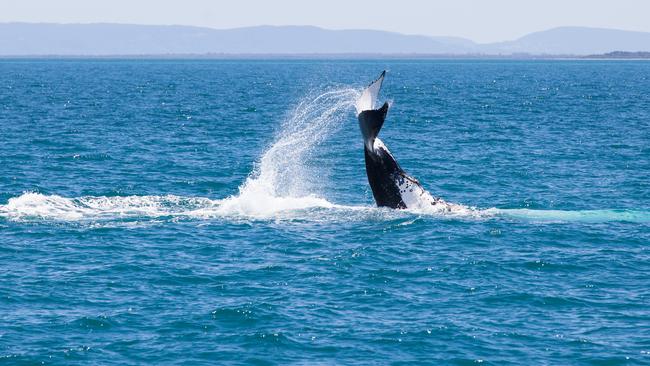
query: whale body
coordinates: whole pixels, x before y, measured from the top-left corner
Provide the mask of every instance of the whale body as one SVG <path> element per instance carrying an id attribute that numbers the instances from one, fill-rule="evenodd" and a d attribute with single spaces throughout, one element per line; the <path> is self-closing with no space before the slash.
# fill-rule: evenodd
<path id="1" fill-rule="evenodd" d="M 401 167 L 387 147 L 377 136 L 383 125 L 389 109 L 389 103 L 384 103 L 379 109 L 374 109 L 375 104 L 385 76 L 387 71 L 383 71 L 379 78 L 369 85 L 362 93 L 356 104 L 359 126 L 363 137 L 365 162 L 367 176 L 376 204 L 380 207 L 387 207 L 397 209 L 425 209 L 434 208 L 440 211 L 450 211 L 454 205 L 449 204 L 440 198 L 432 196 L 429 192 L 424 189 L 417 179 L 407 174 Z"/>

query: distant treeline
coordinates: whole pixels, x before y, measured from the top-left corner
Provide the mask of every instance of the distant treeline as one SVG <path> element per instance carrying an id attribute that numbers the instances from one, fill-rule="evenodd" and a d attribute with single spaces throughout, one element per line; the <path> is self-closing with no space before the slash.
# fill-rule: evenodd
<path id="1" fill-rule="evenodd" d="M 636 52 L 614 51 L 615 52 L 604 53 L 606 54 L 594 55 L 586 56 L 586 58 L 613 59 L 650 59 L 650 52 L 641 52 L 643 51 Z"/>

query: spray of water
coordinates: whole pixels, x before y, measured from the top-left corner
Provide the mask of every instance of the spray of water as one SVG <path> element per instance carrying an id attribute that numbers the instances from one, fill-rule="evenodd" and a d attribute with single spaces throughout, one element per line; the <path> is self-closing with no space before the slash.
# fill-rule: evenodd
<path id="1" fill-rule="evenodd" d="M 314 207 L 333 207 L 333 204 L 313 193 L 318 183 L 310 162 L 310 157 L 314 150 L 332 134 L 339 129 L 359 95 L 359 91 L 354 89 L 339 89 L 326 92 L 314 97 L 307 98 L 300 102 L 283 124 L 275 142 L 262 156 L 256 168 L 239 189 L 239 194 L 223 201 L 220 207 L 220 213 L 249 216 L 269 216 L 280 211 L 304 209 Z"/>

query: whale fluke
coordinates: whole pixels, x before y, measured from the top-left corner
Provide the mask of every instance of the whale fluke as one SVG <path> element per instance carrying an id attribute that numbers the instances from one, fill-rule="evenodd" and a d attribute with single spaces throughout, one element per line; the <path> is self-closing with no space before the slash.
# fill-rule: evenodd
<path id="1" fill-rule="evenodd" d="M 378 206 L 399 209 L 409 209 L 435 206 L 443 211 L 450 211 L 452 206 L 441 199 L 433 196 L 422 187 L 418 180 L 410 176 L 402 169 L 384 143 L 377 137 L 385 121 L 389 107 L 388 103 L 384 103 L 380 108 L 374 109 L 386 72 L 384 70 L 380 76 L 365 89 L 356 103 L 359 125 L 364 141 L 364 153 L 367 177 L 373 193 L 374 198 Z"/>
<path id="2" fill-rule="evenodd" d="M 384 78 L 386 74 L 386 70 L 384 70 L 377 79 L 370 84 L 363 92 L 355 104 L 358 116 L 362 112 L 368 110 L 373 110 L 375 107 L 381 87 L 383 83 Z"/>
<path id="3" fill-rule="evenodd" d="M 382 107 L 376 110 L 366 110 L 361 112 L 358 116 L 359 124 L 366 148 L 372 151 L 375 140 L 384 123 L 389 107 L 388 103 L 384 103 Z"/>

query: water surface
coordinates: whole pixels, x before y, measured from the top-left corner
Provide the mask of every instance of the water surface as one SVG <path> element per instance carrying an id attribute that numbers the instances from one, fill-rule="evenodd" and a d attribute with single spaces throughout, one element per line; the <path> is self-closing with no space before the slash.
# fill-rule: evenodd
<path id="1" fill-rule="evenodd" d="M 650 362 L 650 64 L 645 62 L 573 61 L 302 61 L 0 60 L 0 361 L 10 364 L 469 364 L 646 364 Z M 467 209 L 448 215 L 375 209 L 365 175 L 362 145 L 353 106 L 359 91 L 383 69 L 389 70 L 382 96 L 393 103 L 381 136 L 406 171 L 418 178 L 429 191 Z"/>

